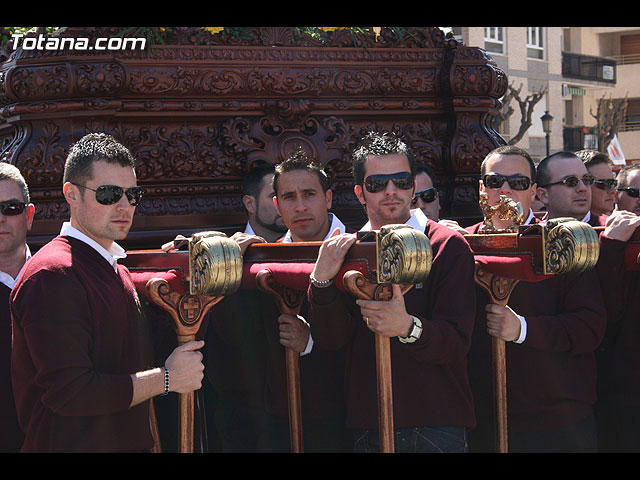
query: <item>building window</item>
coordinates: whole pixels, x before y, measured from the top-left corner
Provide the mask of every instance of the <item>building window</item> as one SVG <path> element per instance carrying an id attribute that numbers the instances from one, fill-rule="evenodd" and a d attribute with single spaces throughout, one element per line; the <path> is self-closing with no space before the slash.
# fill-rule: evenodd
<path id="1" fill-rule="evenodd" d="M 545 39 L 545 31 L 544 27 L 527 27 L 527 54 L 528 58 L 539 59 L 544 59 Z"/>
<path id="2" fill-rule="evenodd" d="M 504 41 L 504 27 L 484 27 L 484 38 L 485 50 L 494 53 L 505 54 Z"/>

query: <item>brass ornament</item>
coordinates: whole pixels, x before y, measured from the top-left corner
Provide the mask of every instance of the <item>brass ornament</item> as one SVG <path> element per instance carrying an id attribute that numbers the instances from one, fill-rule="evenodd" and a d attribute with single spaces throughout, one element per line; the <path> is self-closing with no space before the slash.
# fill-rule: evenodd
<path id="1" fill-rule="evenodd" d="M 433 255 L 428 237 L 423 233 L 404 224 L 382 226 L 376 237 L 376 247 L 378 263 L 376 283 L 411 285 L 424 281 L 430 273 Z"/>
<path id="2" fill-rule="evenodd" d="M 227 296 L 237 291 L 240 286 L 243 268 L 243 263 L 241 251 L 239 245 L 222 233 L 213 231 L 214 232 L 200 232 L 192 235 L 189 245 L 190 289 L 190 295 Z"/>
<path id="3" fill-rule="evenodd" d="M 586 223 L 578 221 L 570 217 L 562 217 L 548 220 L 543 232 L 544 274 L 555 274 L 580 273 L 589 270 L 594 267 L 598 260 L 600 248 L 598 235 L 594 228 Z"/>
<path id="4" fill-rule="evenodd" d="M 498 204 L 494 206 L 488 205 L 488 194 L 484 192 L 480 192 L 479 197 L 479 204 L 484 216 L 484 221 L 479 229 L 479 233 L 517 233 L 519 230 L 519 226 L 523 224 L 526 219 L 521 202 L 516 202 L 510 198 L 504 195 L 500 195 Z M 497 229 L 494 225 L 493 218 L 497 216 L 501 220 L 511 220 L 510 225 L 504 229 Z"/>

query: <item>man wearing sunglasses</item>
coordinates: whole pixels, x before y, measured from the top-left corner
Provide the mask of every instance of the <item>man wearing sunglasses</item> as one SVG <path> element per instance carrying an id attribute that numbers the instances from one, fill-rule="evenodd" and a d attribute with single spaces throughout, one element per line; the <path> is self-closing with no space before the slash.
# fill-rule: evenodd
<path id="1" fill-rule="evenodd" d="M 128 150 L 109 136 L 102 134 L 88 134 L 72 146 L 65 164 L 63 192 L 70 208 L 70 221 L 63 225 L 61 234 L 40 249 L 27 263 L 11 295 L 11 307 L 14 338 L 12 357 L 12 378 L 18 415 L 25 434 L 23 452 L 124 452 L 145 451 L 153 446 L 149 420 L 149 398 L 171 391 L 185 393 L 199 389 L 203 375 L 201 348 L 204 342 L 190 342 L 175 349 L 166 359 L 163 367 L 149 369 L 154 361 L 150 335 L 129 270 L 116 262 L 125 252 L 115 241 L 126 238 L 141 193 L 137 186 L 133 159 Z"/>
<path id="2" fill-rule="evenodd" d="M 558 275 L 539 282 L 519 282 L 515 287 L 506 306 L 492 304 L 484 289 L 477 288 L 477 314 L 469 357 L 469 372 L 476 405 L 477 428 L 470 436 L 470 450 L 474 452 L 494 452 L 493 389 L 491 378 L 491 336 L 506 341 L 508 428 L 509 452 L 578 452 L 595 450 L 593 412 L 595 381 L 594 352 L 602 336 L 604 328 L 603 307 L 597 280 L 593 271 L 582 275 Z M 536 167 L 528 152 L 516 146 L 504 146 L 491 151 L 482 163 L 480 189 L 488 195 L 490 205 L 496 205 L 501 194 L 521 203 L 528 217 L 524 224 L 538 223 L 531 209 L 536 190 Z M 509 222 L 493 219 L 498 228 L 506 228 Z M 466 228 L 469 233 L 477 233 L 481 223 Z"/>
<path id="3" fill-rule="evenodd" d="M 600 257 L 597 267 L 607 308 L 608 320 L 606 335 L 598 353 L 598 401 L 596 408 L 599 430 L 599 447 L 602 452 L 640 452 L 640 442 L 637 434 L 640 423 L 640 361 L 638 320 L 640 316 L 640 271 L 627 269 L 625 265 L 625 248 L 631 237 L 640 227 L 640 165 L 636 164 L 622 168 L 617 177 L 617 207 L 607 219 L 604 231 L 600 237 Z"/>
<path id="4" fill-rule="evenodd" d="M 3 413 L 0 417 L 0 452 L 9 453 L 18 453 L 24 439 L 24 435 L 19 425 L 16 410 L 11 382 L 11 353 L 12 333 L 9 300 L 10 293 L 20 272 L 32 254 L 26 242 L 27 233 L 31 227 L 34 215 L 34 205 L 30 203 L 29 191 L 25 180 L 18 169 L 13 165 L 2 162 L 0 166 L 0 297 L 2 301 L 0 336 L 0 409 Z"/>
<path id="5" fill-rule="evenodd" d="M 435 187 L 435 174 L 429 166 L 423 163 L 416 164 L 416 174 L 415 179 L 416 191 L 412 203 L 412 207 L 420 208 L 427 217 L 436 222 L 439 220 L 440 212 L 440 207 L 438 191 Z"/>
<path id="6" fill-rule="evenodd" d="M 547 209 L 549 218 L 571 217 L 594 226 L 602 225 L 602 220 L 591 213 L 592 186 L 595 181 L 594 175 L 590 174 L 580 157 L 571 152 L 559 151 L 545 158 L 538 164 L 536 181 L 537 185 L 537 196 Z"/>
<path id="7" fill-rule="evenodd" d="M 311 279 L 309 320 L 316 343 L 331 348 L 347 348 L 348 353 L 346 374 L 347 424 L 353 435 L 355 452 L 379 451 L 374 332 L 390 338 L 393 375 L 395 452 L 465 452 L 467 429 L 474 425 L 473 402 L 467 376 L 466 354 L 469 346 L 475 308 L 475 298 L 473 276 L 474 264 L 472 252 L 461 235 L 427 218 L 420 209 L 411 210 L 411 202 L 414 195 L 415 161 L 406 144 L 392 134 L 370 133 L 353 153 L 355 194 L 366 210 L 369 220 L 362 230 L 369 231 L 391 224 L 406 224 L 425 233 L 430 241 L 434 255 L 430 276 L 403 296 L 399 286 L 393 285 L 393 298 L 387 301 L 371 301 L 357 300 L 336 288 L 334 278 L 343 263 L 345 254 L 357 237 L 353 234 L 337 235 L 323 242 Z"/>
<path id="8" fill-rule="evenodd" d="M 607 154 L 593 150 L 586 149 L 575 152 L 577 156 L 582 159 L 589 173 L 594 176 L 594 182 L 591 188 L 591 215 L 597 217 L 604 215 L 610 215 L 614 208 L 616 193 L 616 181 L 614 173 L 611 167 L 612 163 Z"/>

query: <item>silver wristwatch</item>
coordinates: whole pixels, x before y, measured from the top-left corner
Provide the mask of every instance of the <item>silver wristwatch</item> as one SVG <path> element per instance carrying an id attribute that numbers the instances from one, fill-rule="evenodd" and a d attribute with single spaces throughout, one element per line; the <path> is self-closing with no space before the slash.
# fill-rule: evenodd
<path id="1" fill-rule="evenodd" d="M 313 272 L 310 275 L 310 280 L 313 285 L 319 288 L 324 288 L 329 286 L 333 281 L 333 279 L 330 279 L 321 281 L 316 279 Z"/>
<path id="2" fill-rule="evenodd" d="M 399 341 L 403 343 L 412 343 L 419 339 L 422 333 L 423 329 L 422 323 L 420 319 L 412 315 L 413 324 L 408 336 L 406 337 L 402 337 L 398 336 Z"/>

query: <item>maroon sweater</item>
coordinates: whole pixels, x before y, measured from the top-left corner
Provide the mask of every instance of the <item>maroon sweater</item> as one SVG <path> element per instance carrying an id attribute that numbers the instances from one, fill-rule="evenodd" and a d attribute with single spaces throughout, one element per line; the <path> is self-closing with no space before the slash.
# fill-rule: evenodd
<path id="1" fill-rule="evenodd" d="M 150 351 L 142 341 L 147 335 L 134 285 L 126 267 L 118 266 L 118 273 L 92 248 L 83 242 L 70 237 L 58 236 L 38 251 L 27 264 L 11 295 L 11 308 L 14 332 L 12 359 L 12 378 L 19 420 L 25 432 L 24 452 L 104 452 L 138 451 L 150 448 L 153 444 L 149 426 L 149 401 L 129 408 L 133 392 L 130 374 L 149 368 Z"/>
<path id="2" fill-rule="evenodd" d="M 601 250 L 597 268 L 599 274 L 607 308 L 608 324 L 605 338 L 598 352 L 599 374 L 599 400 L 610 406 L 640 406 L 640 271 L 625 270 L 624 253 L 626 243 L 600 235 Z"/>
<path id="3" fill-rule="evenodd" d="M 602 340 L 606 323 L 604 305 L 595 269 L 579 275 L 558 275 L 539 282 L 520 282 L 515 286 L 508 304 L 516 313 L 525 317 L 527 324 L 527 334 L 524 343 L 506 342 L 507 393 L 508 425 L 513 431 L 528 431 L 554 428 L 570 424 L 590 414 L 596 399 L 596 374 L 595 351 Z M 491 300 L 478 286 L 478 301 L 476 325 L 469 363 L 471 379 L 480 415 L 484 414 L 491 399 L 490 338 L 486 331 L 486 315 L 484 306 Z M 471 233 L 476 233 L 481 223 L 466 228 Z"/>
<path id="4" fill-rule="evenodd" d="M 396 338 L 390 338 L 394 415 L 395 428 L 431 426 L 473 426 L 475 422 L 473 404 L 467 373 L 467 354 L 470 344 L 475 312 L 474 261 L 470 247 L 461 235 L 448 228 L 429 220 L 425 232 L 429 239 L 433 250 L 433 261 L 430 275 L 424 283 L 417 285 L 405 295 L 407 312 L 422 319 L 424 330 L 419 340 L 412 344 L 403 344 Z M 346 372 L 347 423 L 349 428 L 378 428 L 377 389 L 375 358 L 375 336 L 367 327 L 353 297 L 332 285 L 321 289 L 311 286 L 309 292 L 310 308 L 308 317 L 315 342 L 327 348 L 347 347 Z"/>
<path id="5" fill-rule="evenodd" d="M 0 452 L 15 452 L 19 450 L 22 444 L 24 437 L 23 433 L 18 423 L 11 381 L 11 343 L 12 339 L 11 318 L 9 308 L 9 295 L 11 291 L 8 287 L 0 283 L 0 356 L 1 354 L 0 364 Z"/>

